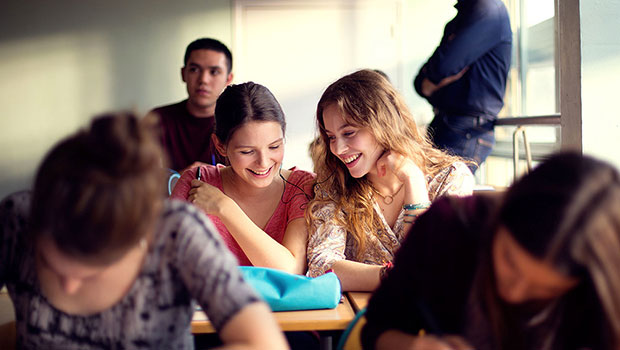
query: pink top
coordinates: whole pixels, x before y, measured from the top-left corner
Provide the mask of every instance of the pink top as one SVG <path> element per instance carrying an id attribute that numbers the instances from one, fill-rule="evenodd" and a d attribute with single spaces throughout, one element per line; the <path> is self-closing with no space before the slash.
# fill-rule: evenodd
<path id="1" fill-rule="evenodd" d="M 298 170 L 295 167 L 290 169 L 292 171 L 287 181 L 284 193 L 280 202 L 264 228 L 265 232 L 281 245 L 288 223 L 295 219 L 303 217 L 306 206 L 313 193 L 312 185 L 315 174 L 306 171 Z M 228 247 L 237 258 L 241 266 L 253 266 L 239 245 L 219 218 L 213 215 L 207 215 L 218 230 Z M 170 197 L 171 198 L 187 201 L 188 194 L 191 187 L 191 180 L 195 178 L 198 167 L 185 171 L 178 181 Z M 202 174 L 202 181 L 214 186 L 223 191 L 221 174 L 220 171 L 224 166 L 220 164 L 216 166 L 208 165 L 200 167 Z"/>

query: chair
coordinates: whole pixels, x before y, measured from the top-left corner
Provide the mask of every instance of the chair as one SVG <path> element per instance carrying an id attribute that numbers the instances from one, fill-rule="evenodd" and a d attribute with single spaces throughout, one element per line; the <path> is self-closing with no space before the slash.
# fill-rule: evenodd
<path id="1" fill-rule="evenodd" d="M 173 189 L 176 184 L 176 183 L 180 177 L 180 174 L 176 171 L 172 169 L 167 169 L 168 171 L 168 179 L 167 183 L 168 189 L 168 195 L 171 195 Z"/>
<path id="2" fill-rule="evenodd" d="M 358 312 L 354 318 L 349 324 L 347 328 L 343 333 L 337 346 L 337 350 L 362 350 L 361 339 L 361 332 L 362 328 L 366 323 L 366 319 L 365 315 L 366 309 L 365 307 Z"/>

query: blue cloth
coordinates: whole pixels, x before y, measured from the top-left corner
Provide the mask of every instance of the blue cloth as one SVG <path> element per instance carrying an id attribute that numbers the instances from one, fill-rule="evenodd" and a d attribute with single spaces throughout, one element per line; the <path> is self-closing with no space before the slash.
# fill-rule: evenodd
<path id="1" fill-rule="evenodd" d="M 475 162 L 466 164 L 474 174 L 478 167 L 487 157 L 490 154 L 495 143 L 494 132 L 494 119 L 482 117 L 458 116 L 450 115 L 442 113 L 438 113 L 428 127 L 428 132 L 430 140 L 439 148 L 443 149 L 452 154 L 458 155 L 462 157 Z"/>
<path id="2" fill-rule="evenodd" d="M 507 10 L 501 0 L 459 0 L 455 6 L 459 12 L 445 27 L 444 34 L 439 45 L 428 61 L 424 64 L 414 82 L 415 90 L 428 100 L 431 105 L 443 112 L 454 115 L 485 116 L 495 118 L 503 106 L 507 75 L 511 64 L 512 34 Z M 438 90 L 429 97 L 423 96 L 421 89 L 422 79 L 427 78 L 436 85 L 443 79 L 461 72 L 465 67 L 469 67 L 466 73 L 458 80 Z"/>
<path id="3" fill-rule="evenodd" d="M 248 266 L 239 266 L 240 269 L 245 279 L 261 296 L 269 305 L 273 311 L 285 311 L 335 308 L 339 304 L 341 296 L 341 285 L 337 276 L 332 272 L 313 278 L 289 273 L 271 268 Z"/>
<path id="4" fill-rule="evenodd" d="M 507 77 L 511 62 L 512 34 L 507 10 L 501 0 L 459 0 L 455 6 L 459 12 L 445 27 L 444 34 L 439 46 L 421 69 L 414 81 L 414 87 L 419 94 L 427 99 L 435 109 L 435 116 L 428 130 L 429 137 L 437 147 L 477 163 L 468 165 L 473 173 L 490 153 L 494 144 L 493 122 L 503 105 Z M 429 96 L 424 96 L 422 92 L 422 83 L 425 78 L 437 86 L 444 78 L 458 74 L 468 68 L 461 78 L 437 90 Z"/>

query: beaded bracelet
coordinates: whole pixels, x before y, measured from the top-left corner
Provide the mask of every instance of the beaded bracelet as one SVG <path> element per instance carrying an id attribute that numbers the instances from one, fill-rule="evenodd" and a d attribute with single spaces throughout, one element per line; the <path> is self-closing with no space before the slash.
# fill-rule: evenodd
<path id="1" fill-rule="evenodd" d="M 380 280 L 383 281 L 387 275 L 389 271 L 393 268 L 393 263 L 391 262 L 387 262 L 386 264 L 385 262 L 380 270 Z"/>
<path id="2" fill-rule="evenodd" d="M 409 204 L 404 204 L 403 207 L 404 210 L 414 210 L 427 209 L 430 207 L 431 203 L 432 202 L 421 202 L 423 203 Z"/>

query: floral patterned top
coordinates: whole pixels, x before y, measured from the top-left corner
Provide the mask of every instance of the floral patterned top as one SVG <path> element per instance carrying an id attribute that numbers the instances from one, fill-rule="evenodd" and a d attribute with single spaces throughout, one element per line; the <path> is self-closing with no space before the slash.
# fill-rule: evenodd
<path id="1" fill-rule="evenodd" d="M 335 203 L 327 203 L 317 210 L 316 214 L 321 219 L 322 223 L 314 227 L 314 231 L 310 235 L 307 249 L 308 269 L 307 276 L 314 277 L 321 275 L 330 270 L 335 262 L 341 260 L 353 260 L 368 264 L 377 265 L 392 261 L 406 234 L 404 227 L 404 210 L 401 210 L 393 228 L 388 225 L 376 201 L 373 206 L 383 223 L 383 227 L 377 232 L 368 232 L 365 250 L 361 256 L 360 260 L 356 259 L 357 247 L 353 238 L 348 236 L 346 228 L 336 224 L 330 219 L 337 215 L 345 215 L 341 213 L 335 214 Z M 433 201 L 443 195 L 467 196 L 472 194 L 474 183 L 473 175 L 467 166 L 461 162 L 456 162 L 441 171 L 434 177 L 427 177 L 428 188 L 430 200 Z"/>

